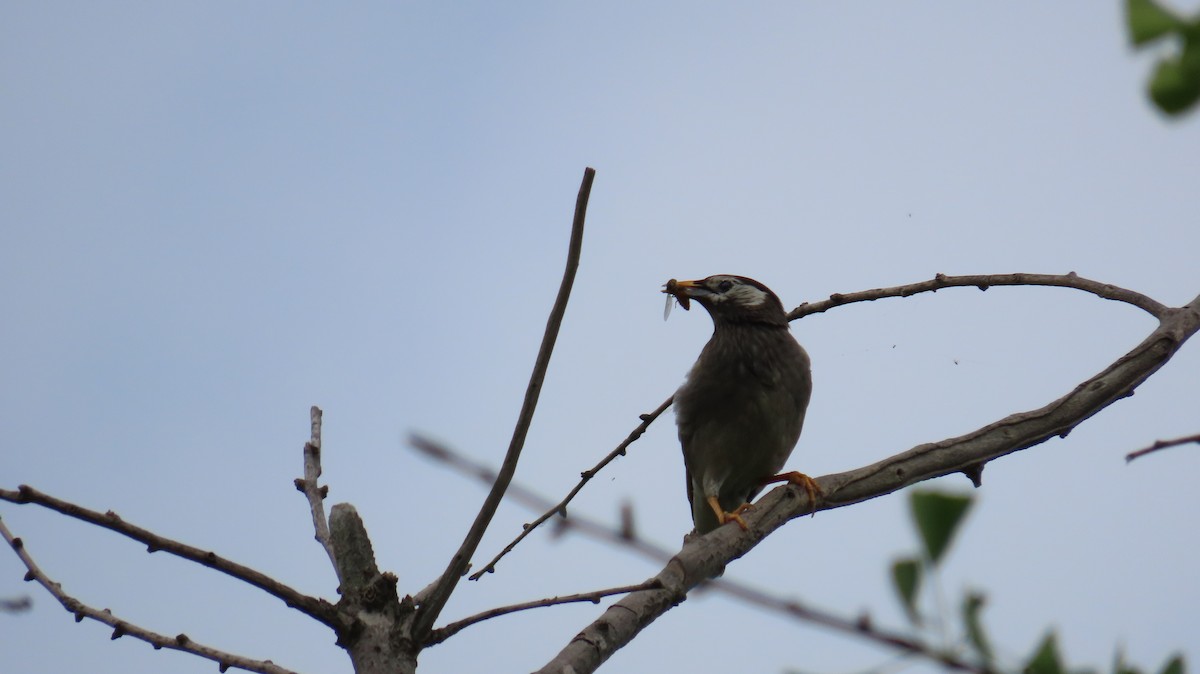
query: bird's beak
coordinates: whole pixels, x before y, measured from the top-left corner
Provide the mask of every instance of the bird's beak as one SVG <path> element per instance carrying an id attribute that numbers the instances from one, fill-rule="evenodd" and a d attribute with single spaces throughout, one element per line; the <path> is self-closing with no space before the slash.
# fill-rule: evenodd
<path id="1" fill-rule="evenodd" d="M 690 309 L 690 298 L 701 295 L 708 294 L 701 281 L 679 281 L 675 279 L 670 279 L 664 286 L 662 292 L 674 296 L 685 311 Z"/>

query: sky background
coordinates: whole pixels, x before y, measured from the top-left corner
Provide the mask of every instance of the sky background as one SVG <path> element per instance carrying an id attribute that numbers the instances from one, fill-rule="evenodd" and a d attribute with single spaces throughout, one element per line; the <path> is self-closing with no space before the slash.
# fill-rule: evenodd
<path id="1" fill-rule="evenodd" d="M 331 601 L 337 584 L 292 479 L 299 477 L 310 404 L 325 409 L 324 465 L 331 503 L 352 502 L 366 521 L 380 566 L 399 575 L 401 592 L 417 592 L 445 567 L 486 493 L 480 485 L 412 453 L 404 439 L 419 431 L 493 466 L 503 457 L 561 273 L 575 197 L 585 165 L 597 168 L 579 275 L 516 480 L 555 500 L 678 386 L 712 329 L 701 310 L 662 318 L 662 282 L 719 273 L 747 274 L 771 286 L 787 305 L 950 274 L 1072 271 L 1180 306 L 1200 293 L 1199 120 L 1165 121 L 1142 93 L 1154 58 L 1128 48 L 1119 2 L 649 3 L 598 7 L 575 3 L 2 3 L 0 19 L 0 486 L 30 485 L 226 556 Z M 1107 669 L 1116 650 L 1153 671 L 1177 648 L 1200 667 L 1198 451 L 1187 446 L 1125 465 L 1124 454 L 1159 439 L 1196 433 L 1200 345 L 1190 343 L 1132 397 L 1114 404 L 1068 436 L 989 464 L 977 502 L 939 578 L 949 617 L 966 587 L 988 592 L 984 620 L 1005 663 L 1016 667 L 1053 625 L 1070 665 Z M 957 289 L 842 308 L 792 324 L 813 359 L 815 386 L 806 429 L 788 467 L 817 475 L 852 469 L 1050 402 L 1128 351 L 1156 325 L 1139 310 L 1064 288 Z M 34 506 L 1 505 L 0 514 L 48 574 L 81 600 L 150 628 L 305 672 L 349 673 L 351 663 L 326 629 L 248 586 Z M 793 522 L 729 568 L 726 575 L 849 616 L 868 610 L 879 625 L 904 627 L 886 575 L 891 559 L 917 549 L 903 493 Z M 611 660 L 605 671 L 853 673 L 893 662 L 890 652 L 708 594 L 689 598 Z M 0 554 L 0 596 L 33 596 L 33 611 L 0 617 L 5 672 L 215 672 L 213 663 L 121 638 L 95 622 L 78 623 Z M 498 605 L 644 581 L 659 565 L 584 538 L 535 533 L 482 582 L 461 584 L 440 623 Z M 691 525 L 671 413 L 581 494 L 573 511 L 612 523 L 628 501 L 643 537 L 674 548 Z M 582 604 L 493 619 L 421 654 L 422 672 L 520 672 L 538 668 L 604 609 Z M 476 555 L 484 563 L 536 514 L 505 504 Z M 967 492 L 968 480 L 954 475 L 932 486 Z"/>

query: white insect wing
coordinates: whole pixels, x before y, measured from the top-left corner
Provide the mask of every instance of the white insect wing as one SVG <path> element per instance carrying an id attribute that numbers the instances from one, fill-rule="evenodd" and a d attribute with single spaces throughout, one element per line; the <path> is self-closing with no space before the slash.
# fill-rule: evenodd
<path id="1" fill-rule="evenodd" d="M 674 296 L 668 294 L 666 297 L 666 302 L 663 315 L 665 321 L 668 319 L 673 307 L 675 300 Z"/>

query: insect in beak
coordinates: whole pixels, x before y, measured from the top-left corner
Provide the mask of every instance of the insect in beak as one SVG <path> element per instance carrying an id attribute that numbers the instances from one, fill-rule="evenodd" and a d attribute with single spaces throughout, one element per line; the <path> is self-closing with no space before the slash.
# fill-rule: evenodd
<path id="1" fill-rule="evenodd" d="M 664 286 L 663 292 L 667 295 L 664 311 L 664 322 L 668 318 L 675 302 L 673 300 L 677 301 L 685 311 L 690 309 L 690 299 L 685 290 L 676 279 L 670 279 Z"/>

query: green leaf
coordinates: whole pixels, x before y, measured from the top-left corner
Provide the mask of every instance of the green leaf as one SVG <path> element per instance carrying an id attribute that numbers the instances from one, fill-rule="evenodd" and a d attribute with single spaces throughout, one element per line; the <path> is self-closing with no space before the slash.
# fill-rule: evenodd
<path id="1" fill-rule="evenodd" d="M 1034 654 L 1029 660 L 1024 669 L 1025 674 L 1065 674 L 1057 646 L 1055 633 L 1051 631 L 1046 636 Z"/>
<path id="2" fill-rule="evenodd" d="M 1184 657 L 1180 654 L 1175 654 L 1164 666 L 1160 673 L 1161 674 L 1185 674 Z"/>
<path id="3" fill-rule="evenodd" d="M 965 630 L 969 641 L 980 657 L 989 664 L 993 661 L 993 655 L 989 641 L 982 627 L 979 617 L 980 612 L 985 603 L 985 597 L 982 593 L 974 592 L 968 592 L 964 599 L 962 608 Z"/>
<path id="4" fill-rule="evenodd" d="M 894 587 L 901 600 L 910 621 L 915 624 L 920 622 L 920 617 L 916 605 L 917 593 L 921 583 L 922 567 L 918 560 L 910 558 L 905 558 L 894 561 L 891 568 Z"/>
<path id="5" fill-rule="evenodd" d="M 1159 62 L 1149 86 L 1149 94 L 1156 105 L 1163 111 L 1171 115 L 1176 115 L 1188 110 L 1200 97 L 1200 72 L 1186 66 L 1182 57 L 1164 59 Z"/>
<path id="6" fill-rule="evenodd" d="M 1178 31 L 1182 27 L 1183 23 L 1181 19 L 1152 0 L 1128 0 L 1126 5 L 1127 13 L 1127 22 L 1132 42 L 1136 47 L 1156 39 L 1170 32 Z"/>
<path id="7" fill-rule="evenodd" d="M 914 519 L 922 538 L 928 559 L 936 565 L 949 545 L 959 524 L 972 503 L 970 496 L 918 490 L 912 493 L 911 502 Z"/>

